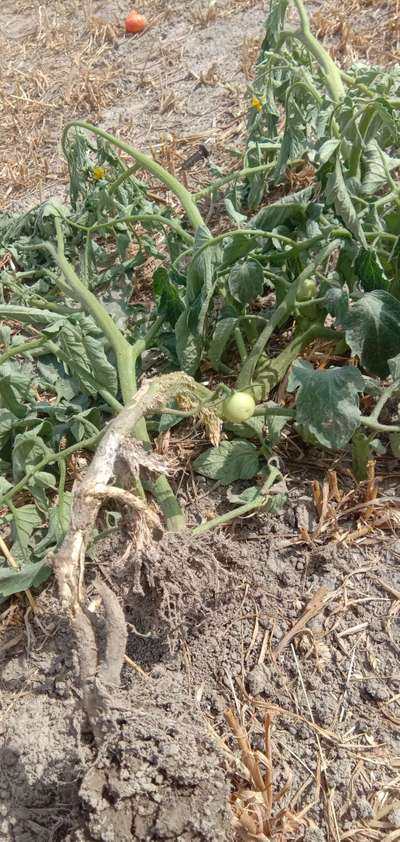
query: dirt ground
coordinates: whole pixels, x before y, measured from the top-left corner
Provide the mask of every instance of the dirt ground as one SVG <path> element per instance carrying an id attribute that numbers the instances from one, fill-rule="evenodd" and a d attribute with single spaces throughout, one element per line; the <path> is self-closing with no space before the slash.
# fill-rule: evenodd
<path id="1" fill-rule="evenodd" d="M 230 708 L 243 729 L 264 773 L 268 769 L 269 724 L 272 718 L 273 842 L 400 841 L 400 669 L 399 665 L 400 543 L 395 531 L 355 537 L 353 543 L 320 539 L 309 545 L 300 536 L 316 523 L 310 483 L 316 477 L 323 481 L 325 468 L 300 454 L 293 470 L 293 451 L 278 454 L 289 492 L 289 506 L 279 515 L 260 514 L 204 538 L 166 536 L 140 559 L 124 554 L 124 538 L 99 545 L 96 560 L 88 564 L 88 595 L 95 602 L 94 577 L 97 570 L 118 596 L 128 624 L 129 637 L 121 690 L 112 701 L 108 732 L 99 752 L 82 722 L 76 648 L 51 581 L 39 597 L 35 615 L 21 598 L 4 605 L 1 619 L 0 784 L 0 842 L 127 842 L 132 839 L 219 842 L 269 838 L 258 835 L 266 804 L 256 795 L 237 739 L 224 714 Z M 199 143 L 206 143 L 215 161 L 240 142 L 245 116 L 243 97 L 262 30 L 265 3 L 254 0 L 219 0 L 214 7 L 198 2 L 142 2 L 153 26 L 141 37 L 125 38 L 120 24 L 128 8 L 122 0 L 57 0 L 51 3 L 3 0 L 0 39 L 0 172 L 2 207 L 29 205 L 64 185 L 66 173 L 59 149 L 60 127 L 70 116 L 83 116 L 135 141 L 178 172 Z M 315 29 L 332 40 L 332 49 L 347 63 L 355 56 L 398 60 L 399 11 L 395 3 L 351 0 L 332 16 L 333 2 L 313 2 Z M 183 476 L 180 485 L 180 499 L 192 526 L 226 503 L 224 496 L 204 479 Z M 188 174 L 190 185 L 208 183 L 207 162 Z M 395 496 L 397 478 L 394 473 L 385 494 Z M 101 615 L 97 620 L 100 641 L 104 632 Z"/>

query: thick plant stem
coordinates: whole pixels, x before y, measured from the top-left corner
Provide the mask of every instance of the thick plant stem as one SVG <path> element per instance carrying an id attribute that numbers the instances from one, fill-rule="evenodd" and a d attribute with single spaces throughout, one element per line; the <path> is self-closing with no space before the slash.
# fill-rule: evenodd
<path id="1" fill-rule="evenodd" d="M 297 292 L 303 281 L 313 275 L 317 267 L 335 251 L 340 243 L 338 240 L 334 240 L 322 249 L 316 256 L 305 268 L 298 277 L 291 285 L 285 297 L 275 310 L 271 318 L 259 336 L 241 370 L 237 383 L 237 388 L 239 389 L 248 387 L 252 382 L 254 373 L 260 356 L 263 352 L 265 347 L 275 330 L 282 326 L 289 317 L 293 311 L 297 297 Z"/>
<path id="2" fill-rule="evenodd" d="M 61 225 L 61 221 L 56 218 L 55 223 L 57 235 L 57 249 L 50 243 L 46 244 L 47 248 L 62 272 L 74 296 L 93 317 L 113 348 L 116 358 L 121 391 L 124 403 L 130 399 L 136 390 L 136 385 L 132 347 L 119 330 L 113 320 L 105 310 L 94 294 L 83 284 L 72 266 L 65 257 Z"/>
<path id="3" fill-rule="evenodd" d="M 308 16 L 304 5 L 303 0 L 293 0 L 299 13 L 301 29 L 290 33 L 294 37 L 301 41 L 311 53 L 321 66 L 325 74 L 327 87 L 334 102 L 339 103 L 345 98 L 346 92 L 342 81 L 341 72 L 329 54 L 313 34 L 310 28 Z"/>
<path id="4" fill-rule="evenodd" d="M 203 219 L 190 192 L 173 176 L 161 166 L 139 150 L 100 128 L 82 120 L 75 120 L 68 123 L 65 127 L 63 132 L 62 141 L 63 151 L 68 160 L 67 144 L 66 143 L 68 133 L 72 127 L 84 129 L 102 138 L 123 151 L 130 156 L 144 169 L 153 175 L 163 183 L 172 192 L 176 195 L 187 215 L 187 216 L 195 230 L 204 223 Z"/>
<path id="5" fill-rule="evenodd" d="M 127 341 L 97 298 L 82 282 L 71 265 L 65 257 L 64 252 L 61 224 L 60 219 L 55 219 L 58 246 L 56 250 L 52 244 L 45 244 L 65 277 L 73 294 L 93 317 L 109 341 L 115 353 L 119 380 L 123 403 L 127 404 L 133 397 L 137 390 L 135 366 L 137 358 L 144 349 L 145 343 L 141 340 L 133 346 Z M 153 485 L 153 492 L 161 507 L 166 517 L 168 528 L 172 531 L 181 530 L 185 525 L 185 519 L 166 476 L 160 476 Z M 141 416 L 134 431 L 135 436 L 143 442 L 150 443 L 145 420 Z M 138 480 L 138 491 L 142 497 L 144 493 Z"/>

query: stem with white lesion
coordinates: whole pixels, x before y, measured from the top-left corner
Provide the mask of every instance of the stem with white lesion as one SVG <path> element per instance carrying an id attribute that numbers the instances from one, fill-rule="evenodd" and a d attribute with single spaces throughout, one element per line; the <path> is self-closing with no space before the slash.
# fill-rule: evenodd
<path id="1" fill-rule="evenodd" d="M 155 459 L 145 451 L 137 441 L 132 441 L 131 434 L 144 419 L 145 415 L 154 413 L 171 400 L 183 389 L 196 395 L 197 385 L 193 379 L 180 372 L 161 376 L 151 381 L 145 382 L 118 415 L 111 421 L 104 434 L 84 478 L 74 492 L 70 524 L 62 545 L 56 555 L 53 562 L 62 601 L 72 609 L 81 601 L 80 584 L 86 551 L 97 516 L 109 484 L 123 467 L 123 472 L 137 473 L 140 465 L 149 466 L 149 470 L 160 470 Z M 146 509 L 138 499 L 137 510 L 147 517 Z M 134 452 L 136 459 L 136 465 L 129 456 L 130 452 Z"/>

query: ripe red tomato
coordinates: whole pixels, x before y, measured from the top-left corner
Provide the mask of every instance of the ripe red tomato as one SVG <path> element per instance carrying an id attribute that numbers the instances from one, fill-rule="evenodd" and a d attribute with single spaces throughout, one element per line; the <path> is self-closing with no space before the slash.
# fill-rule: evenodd
<path id="1" fill-rule="evenodd" d="M 132 10 L 127 17 L 125 21 L 125 28 L 126 32 L 131 33 L 137 33 L 141 32 L 146 28 L 147 24 L 147 19 L 141 14 L 134 10 Z"/>

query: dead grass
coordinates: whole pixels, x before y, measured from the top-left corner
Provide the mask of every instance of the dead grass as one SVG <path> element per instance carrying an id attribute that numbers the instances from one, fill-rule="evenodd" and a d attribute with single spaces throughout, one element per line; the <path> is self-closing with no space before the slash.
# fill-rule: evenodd
<path id="1" fill-rule="evenodd" d="M 122 31 L 115 25 L 100 20 L 92 15 L 90 2 L 80 3 L 76 0 L 57 0 L 49 8 L 34 0 L 27 15 L 26 4 L 18 1 L 12 6 L 14 14 L 0 34 L 0 142 L 2 149 L 2 160 L 0 168 L 0 187 L 4 205 L 11 194 L 39 192 L 45 182 L 63 181 L 66 173 L 65 166 L 61 163 L 58 149 L 62 124 L 68 119 L 79 116 L 98 121 L 102 111 L 120 94 L 123 69 L 113 50 L 114 43 Z"/>
<path id="2" fill-rule="evenodd" d="M 0 141 L 2 152 L 0 167 L 0 207 L 22 202 L 36 201 L 66 182 L 66 167 L 59 150 L 61 127 L 68 119 L 79 116 L 100 123 L 104 113 L 114 102 L 122 100 L 128 83 L 124 78 L 124 63 L 116 50 L 124 38 L 123 15 L 104 19 L 95 11 L 94 0 L 56 0 L 51 5 L 32 0 L 28 4 L 23 0 L 7 1 L 3 11 L 4 21 L 0 36 Z M 322 0 L 312 19 L 313 29 L 320 38 L 325 40 L 338 60 L 346 64 L 357 58 L 373 61 L 394 62 L 400 58 L 400 0 L 345 0 L 339 8 L 334 0 Z M 166 130 L 178 111 L 185 112 L 185 105 L 171 90 L 169 79 L 179 65 L 184 42 L 181 41 L 172 55 L 164 56 L 161 47 L 162 75 L 159 80 L 145 68 L 137 89 L 151 87 L 157 100 L 156 106 L 166 118 Z M 189 28 L 208 28 L 216 19 L 223 19 L 253 6 L 254 0 L 196 0 L 188 3 L 185 16 Z M 220 152 L 227 141 L 240 145 L 245 125 L 235 85 L 220 85 L 218 67 L 214 63 L 198 84 L 224 87 L 238 115 L 221 133 L 219 126 L 213 139 L 217 163 L 231 164 Z M 246 80 L 252 79 L 255 60 L 262 34 L 258 37 L 244 37 L 241 49 L 240 68 Z M 174 14 L 174 6 L 164 0 L 143 0 L 142 7 L 148 17 L 150 29 Z M 180 145 L 183 159 L 194 152 L 189 138 L 174 138 L 175 149 Z M 194 187 L 203 185 L 205 169 L 202 165 L 190 172 L 189 181 Z M 130 123 L 122 128 L 123 133 L 133 131 Z"/>
<path id="3" fill-rule="evenodd" d="M 345 0 L 340 5 L 334 0 L 324 0 L 311 19 L 312 27 L 317 37 L 328 42 L 334 58 L 346 64 L 361 59 L 373 63 L 387 64 L 398 62 L 400 58 L 400 0 Z"/>
<path id="4" fill-rule="evenodd" d="M 310 826 L 306 816 L 315 802 L 311 803 L 298 812 L 291 805 L 291 801 L 293 776 L 289 765 L 280 758 L 280 767 L 284 766 L 285 784 L 278 790 L 274 789 L 274 779 L 278 766 L 275 762 L 271 733 L 274 713 L 272 709 L 267 711 L 264 719 L 263 750 L 253 750 L 246 731 L 230 708 L 225 713 L 225 717 L 239 747 L 241 761 L 232 796 L 232 806 L 234 817 L 234 825 L 240 838 L 247 840 L 256 838 L 262 842 L 285 842 L 291 839 L 297 839 L 300 830 Z"/>

